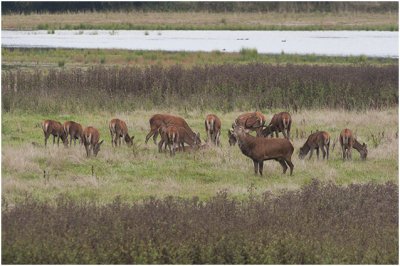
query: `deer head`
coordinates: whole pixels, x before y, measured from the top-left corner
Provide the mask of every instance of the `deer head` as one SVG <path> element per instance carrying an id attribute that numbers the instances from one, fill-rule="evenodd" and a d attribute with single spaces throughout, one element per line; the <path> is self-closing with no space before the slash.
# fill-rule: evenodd
<path id="1" fill-rule="evenodd" d="M 100 142 L 95 144 L 94 147 L 93 152 L 95 158 L 100 150 L 100 147 L 104 140 L 103 140 Z"/>

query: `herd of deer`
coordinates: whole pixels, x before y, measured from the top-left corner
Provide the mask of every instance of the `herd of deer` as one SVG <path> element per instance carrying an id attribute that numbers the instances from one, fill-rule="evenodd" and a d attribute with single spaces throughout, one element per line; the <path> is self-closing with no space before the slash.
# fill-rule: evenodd
<path id="1" fill-rule="evenodd" d="M 269 124 L 265 126 L 266 118 L 261 112 L 254 112 L 240 115 L 228 131 L 229 145 L 234 146 L 237 142 L 242 153 L 253 160 L 255 174 L 263 172 L 263 162 L 267 160 L 277 160 L 283 168 L 284 175 L 289 165 L 291 176 L 294 166 L 291 160 L 295 145 L 289 140 L 292 121 L 289 112 L 283 112 L 274 115 Z M 145 144 L 153 136 L 154 142 L 157 146 L 157 136 L 162 136 L 157 149 L 161 154 L 163 145 L 165 150 L 168 145 L 171 157 L 178 151 L 209 149 L 209 142 L 216 146 L 220 146 L 221 121 L 215 114 L 208 114 L 205 120 L 205 127 L 207 135 L 206 144 L 201 145 L 200 133 L 195 133 L 183 118 L 166 114 L 155 114 L 150 119 L 150 131 L 146 137 Z M 87 157 L 98 155 L 103 140 L 99 142 L 100 138 L 99 130 L 91 126 L 87 127 L 83 130 L 81 125 L 73 121 L 68 121 L 63 124 L 53 120 L 46 120 L 41 124 L 45 137 L 45 146 L 50 135 L 53 135 L 53 145 L 57 136 L 57 145 L 61 137 L 64 146 L 68 147 L 68 136 L 70 136 L 70 145 L 78 139 L 80 144 L 85 146 Z M 323 154 L 323 159 L 329 159 L 330 134 L 325 131 L 317 131 L 309 136 L 305 143 L 300 149 L 299 158 L 303 159 L 310 152 L 310 160 L 315 149 L 318 157 L 320 148 Z M 368 151 L 365 142 L 361 145 L 356 139 L 351 129 L 342 129 L 339 138 L 343 154 L 343 160 L 350 159 L 353 147 L 360 153 L 362 160 L 366 159 Z M 134 136 L 130 137 L 126 123 L 118 119 L 112 119 L 109 124 L 109 128 L 111 136 L 111 144 L 116 147 L 121 145 L 121 137 L 127 145 L 133 145 Z M 252 130 L 256 132 L 256 137 L 249 134 Z M 279 131 L 283 134 L 285 138 L 279 138 Z M 276 138 L 272 138 L 275 132 Z M 184 143 L 190 145 L 185 147 Z"/>

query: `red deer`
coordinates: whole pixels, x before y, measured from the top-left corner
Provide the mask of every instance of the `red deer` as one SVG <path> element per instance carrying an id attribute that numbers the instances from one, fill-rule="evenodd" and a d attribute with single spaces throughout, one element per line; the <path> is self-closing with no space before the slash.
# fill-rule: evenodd
<path id="1" fill-rule="evenodd" d="M 219 118 L 216 115 L 212 114 L 208 114 L 205 120 L 205 127 L 207 134 L 207 142 L 206 140 L 207 144 L 211 138 L 211 142 L 217 146 L 219 146 L 219 140 L 221 129 L 221 122 Z"/>
<path id="2" fill-rule="evenodd" d="M 104 140 L 103 139 L 100 143 L 99 141 L 100 137 L 99 131 L 95 128 L 91 126 L 84 128 L 83 135 L 83 140 L 85 148 L 87 153 L 87 157 L 90 157 L 90 151 L 92 151 L 94 156 L 95 158 L 100 150 L 100 147 Z"/>
<path id="3" fill-rule="evenodd" d="M 302 159 L 306 156 L 309 151 L 311 150 L 311 152 L 309 158 L 310 160 L 312 156 L 315 148 L 317 153 L 317 157 L 319 160 L 319 149 L 321 149 L 323 154 L 323 159 L 325 159 L 325 155 L 328 161 L 329 157 L 330 136 L 327 132 L 323 131 L 317 131 L 309 136 L 303 147 L 300 148 L 299 158 Z M 325 149 L 326 147 L 326 151 L 325 153 Z"/>
<path id="4" fill-rule="evenodd" d="M 121 146 L 121 137 L 122 137 L 126 144 L 132 147 L 133 143 L 134 136 L 130 137 L 128 133 L 128 129 L 126 123 L 123 121 L 119 119 L 115 118 L 110 121 L 109 126 L 109 131 L 110 129 L 112 147 L 114 147 L 114 142 L 116 147 L 117 147 L 119 143 L 119 146 Z M 115 138 L 114 140 L 114 136 L 115 134 Z"/>
<path id="5" fill-rule="evenodd" d="M 258 137 L 262 136 L 262 128 L 264 127 L 266 120 L 265 116 L 262 113 L 258 112 L 255 112 L 251 113 L 247 113 L 237 116 L 239 117 L 235 120 L 235 124 L 241 126 L 245 129 L 247 133 L 250 131 L 255 131 L 257 136 Z"/>
<path id="6" fill-rule="evenodd" d="M 293 170 L 294 166 L 291 161 L 291 157 L 293 153 L 294 149 L 293 145 L 290 141 L 286 139 L 276 138 L 261 138 L 252 136 L 246 132 L 243 127 L 238 125 L 232 124 L 233 132 L 238 142 L 238 145 L 241 150 L 243 154 L 252 159 L 254 163 L 254 169 L 256 176 L 258 171 L 262 177 L 263 169 L 263 161 L 268 160 L 275 160 L 279 162 L 283 168 L 283 174 L 285 174 L 289 164 L 290 170 L 290 175 L 292 175 Z"/>
<path id="7" fill-rule="evenodd" d="M 166 125 L 170 123 L 174 125 L 179 128 L 180 127 L 182 127 L 186 129 L 187 133 L 192 138 L 196 137 L 196 135 L 191 129 L 187 123 L 183 118 L 170 115 L 166 114 L 155 114 L 149 119 L 151 129 L 149 133 L 147 134 L 145 143 L 147 144 L 148 140 L 152 135 L 153 137 L 154 143 L 157 144 L 156 141 L 158 135 L 162 125 L 162 121 Z M 198 135 L 197 143 L 201 144 L 201 141 L 199 136 Z"/>
<path id="8" fill-rule="evenodd" d="M 179 131 L 177 127 L 171 124 L 165 125 L 163 121 L 159 132 L 162 139 L 165 144 L 165 151 L 166 149 L 167 144 L 168 146 L 170 151 L 170 155 L 173 156 L 175 155 L 175 151 L 180 148 L 179 147 L 181 140 L 180 141 Z M 160 142 L 159 149 L 160 154 L 162 151 L 162 142 Z"/>
<path id="9" fill-rule="evenodd" d="M 53 146 L 55 143 L 55 138 L 57 135 L 57 144 L 59 147 L 59 139 L 61 138 L 63 143 L 65 147 L 68 147 L 68 140 L 66 132 L 64 130 L 63 126 L 60 122 L 52 120 L 45 120 L 42 124 L 42 128 L 44 133 L 45 139 L 45 148 L 47 145 L 47 140 L 51 134 L 52 136 L 53 134 Z"/>
<path id="10" fill-rule="evenodd" d="M 289 139 L 290 137 L 290 131 L 292 122 L 290 114 L 287 112 L 282 112 L 278 114 L 275 114 L 271 120 L 270 124 L 264 129 L 263 128 L 262 134 L 265 138 L 266 137 L 270 134 L 272 138 L 273 136 L 274 131 L 275 132 L 277 139 L 279 136 L 278 132 L 282 132 L 284 136 L 284 138 Z"/>
<path id="11" fill-rule="evenodd" d="M 367 149 L 367 145 L 364 143 L 361 145 L 356 139 L 353 133 L 350 129 L 343 129 L 340 134 L 339 140 L 342 148 L 343 156 L 343 160 L 347 159 L 351 160 L 352 158 L 351 154 L 352 152 L 352 148 L 354 148 L 360 153 L 361 157 L 362 160 L 366 160 L 367 155 L 368 153 Z"/>
<path id="12" fill-rule="evenodd" d="M 68 134 L 70 137 L 70 146 L 72 146 L 72 139 L 74 142 L 74 147 L 76 144 L 76 139 L 78 139 L 80 145 L 84 144 L 83 143 L 83 130 L 81 125 L 80 124 L 73 121 L 68 121 L 64 123 L 63 127 L 68 139 Z"/>
<path id="13" fill-rule="evenodd" d="M 174 140 L 178 143 L 177 145 L 180 151 L 179 144 L 180 144 L 184 152 L 187 147 L 185 149 L 184 143 L 186 143 L 193 147 L 200 145 L 198 141 L 200 138 L 200 133 L 198 133 L 194 136 L 191 135 L 188 130 L 187 131 L 184 127 L 180 127 L 171 122 L 161 129 L 161 135 L 162 137 L 158 145 L 159 152 L 161 153 L 162 151 L 162 146 L 164 143 L 168 143 L 169 139 L 168 134 L 172 134 L 170 133 L 166 133 L 168 132 L 168 128 L 173 128 L 173 127 L 177 128 L 172 131 L 172 132 L 176 132 L 175 136 L 178 138 Z"/>

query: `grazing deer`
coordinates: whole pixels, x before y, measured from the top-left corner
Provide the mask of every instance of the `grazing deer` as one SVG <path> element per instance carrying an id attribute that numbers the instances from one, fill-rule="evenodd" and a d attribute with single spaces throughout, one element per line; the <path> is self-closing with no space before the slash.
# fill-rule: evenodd
<path id="1" fill-rule="evenodd" d="M 189 135 L 194 138 L 196 135 L 191 129 L 187 123 L 183 118 L 170 115 L 166 114 L 156 114 L 151 117 L 149 121 L 150 125 L 150 132 L 147 134 L 145 142 L 147 144 L 148 141 L 151 136 L 153 136 L 154 143 L 157 144 L 156 141 L 158 135 L 163 122 L 165 124 L 171 123 L 178 127 L 182 127 L 186 129 Z M 199 137 L 196 142 L 200 144 L 201 144 L 201 141 Z"/>
<path id="2" fill-rule="evenodd" d="M 243 127 L 246 131 L 248 133 L 251 131 L 255 131 L 257 136 L 258 137 L 262 136 L 262 128 L 264 127 L 266 120 L 265 116 L 262 113 L 258 112 L 255 112 L 251 113 L 247 113 L 237 116 L 239 117 L 235 120 L 235 124 Z"/>
<path id="3" fill-rule="evenodd" d="M 200 133 L 196 133 L 194 137 L 188 130 L 183 127 L 181 127 L 172 123 L 169 123 L 166 127 L 167 129 L 162 133 L 162 137 L 159 143 L 158 142 L 158 147 L 160 154 L 162 151 L 162 146 L 163 144 L 168 142 L 169 140 L 168 136 L 166 132 L 169 126 L 170 127 L 175 127 L 177 132 L 178 133 L 174 136 L 178 136 L 178 139 L 176 140 L 178 144 L 177 146 L 180 151 L 180 145 L 181 147 L 184 152 L 187 147 L 185 149 L 184 143 L 186 143 L 193 147 L 200 145 L 199 141 L 200 137 Z M 176 144 L 174 149 L 175 151 L 176 146 Z"/>
<path id="4" fill-rule="evenodd" d="M 352 148 L 354 148 L 360 153 L 361 157 L 362 160 L 366 160 L 367 154 L 368 154 L 367 145 L 364 143 L 361 145 L 356 139 L 352 131 L 351 130 L 346 128 L 341 131 L 340 136 L 339 138 L 342 149 L 343 155 L 343 160 L 347 159 L 350 160 L 352 159 Z"/>
<path id="5" fill-rule="evenodd" d="M 219 146 L 220 143 L 219 140 L 221 129 L 221 122 L 219 118 L 215 115 L 214 114 L 210 114 L 206 116 L 205 123 L 205 127 L 207 134 L 207 138 L 206 142 L 208 143 L 211 138 L 211 142 L 217 146 Z"/>
<path id="6" fill-rule="evenodd" d="M 317 131 L 309 136 L 303 147 L 300 148 L 299 158 L 304 160 L 304 158 L 311 149 L 311 152 L 309 158 L 310 160 L 312 156 L 314 149 L 316 149 L 317 157 L 318 160 L 319 158 L 319 149 L 321 149 L 323 154 L 323 159 L 325 159 L 325 155 L 327 160 L 329 159 L 329 155 L 330 137 L 329 133 L 328 133 L 324 131 Z M 326 147 L 326 151 L 325 153 L 325 149 Z"/>
<path id="7" fill-rule="evenodd" d="M 291 115 L 287 112 L 282 112 L 278 114 L 275 114 L 271 120 L 270 124 L 264 129 L 263 128 L 262 134 L 265 138 L 266 137 L 270 134 L 272 138 L 273 136 L 274 131 L 275 132 L 277 139 L 279 136 L 278 132 L 282 132 L 284 136 L 284 138 L 289 139 L 290 137 L 290 131 L 292 122 L 291 117 Z"/>
<path id="8" fill-rule="evenodd" d="M 162 121 L 162 125 L 159 132 L 162 139 L 165 144 L 165 148 L 164 148 L 166 151 L 166 146 L 168 145 L 170 151 L 170 155 L 173 156 L 175 155 L 175 151 L 180 148 L 179 147 L 180 143 L 181 142 L 178 128 L 175 126 L 170 124 L 166 125 Z M 160 142 L 159 147 L 159 151 L 161 154 L 162 150 L 162 142 Z"/>
<path id="9" fill-rule="evenodd" d="M 120 146 L 121 146 L 121 136 L 125 142 L 128 146 L 132 146 L 133 142 L 134 136 L 130 137 L 128 133 L 128 129 L 126 123 L 123 121 L 119 119 L 115 118 L 110 121 L 109 126 L 109 131 L 110 129 L 112 147 L 114 147 L 114 143 L 115 143 L 115 147 Z M 115 134 L 115 138 L 114 140 L 114 136 Z"/>
<path id="10" fill-rule="evenodd" d="M 52 120 L 45 120 L 42 124 L 42 128 L 44 133 L 45 139 L 45 148 L 47 145 L 47 140 L 51 134 L 52 136 L 53 134 L 53 146 L 55 143 L 55 138 L 57 135 L 57 144 L 59 147 L 59 139 L 61 138 L 63 143 L 65 147 L 68 147 L 68 140 L 66 132 L 64 130 L 63 126 L 60 122 Z"/>
<path id="11" fill-rule="evenodd" d="M 276 138 L 261 138 L 252 136 L 246 132 L 243 127 L 232 123 L 233 133 L 238 141 L 238 145 L 243 154 L 252 159 L 254 164 L 254 171 L 256 175 L 258 171 L 262 177 L 263 169 L 263 161 L 268 160 L 275 160 L 279 162 L 283 168 L 283 174 L 285 174 L 289 164 L 290 170 L 290 175 L 292 175 L 293 170 L 294 166 L 291 161 L 291 157 L 293 153 L 294 149 L 293 143 L 286 139 Z"/>
<path id="12" fill-rule="evenodd" d="M 90 151 L 92 151 L 94 156 L 95 158 L 100 150 L 100 147 L 104 140 L 103 139 L 100 143 L 99 141 L 100 137 L 99 131 L 95 128 L 91 126 L 84 128 L 83 135 L 83 140 L 87 155 L 87 157 L 90 157 Z"/>
<path id="13" fill-rule="evenodd" d="M 83 130 L 81 125 L 80 124 L 73 121 L 68 121 L 63 124 L 64 131 L 66 132 L 67 137 L 67 139 L 69 134 L 70 138 L 70 146 L 72 146 L 72 139 L 74 142 L 74 147 L 76 144 L 76 139 L 78 139 L 80 145 L 84 144 L 83 143 Z"/>

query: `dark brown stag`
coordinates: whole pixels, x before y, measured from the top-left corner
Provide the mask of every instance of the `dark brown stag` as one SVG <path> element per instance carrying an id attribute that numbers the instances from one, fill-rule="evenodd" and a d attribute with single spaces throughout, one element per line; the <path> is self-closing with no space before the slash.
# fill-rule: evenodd
<path id="1" fill-rule="evenodd" d="M 119 119 L 116 118 L 111 120 L 109 124 L 109 128 L 111 136 L 111 141 L 113 148 L 115 142 L 115 147 L 120 146 L 121 146 L 121 137 L 127 145 L 132 146 L 133 142 L 134 136 L 130 137 L 128 133 L 128 129 L 126 123 L 123 121 Z M 115 140 L 114 138 L 115 135 Z"/>
<path id="2" fill-rule="evenodd" d="M 319 149 L 321 149 L 323 154 L 323 158 L 324 160 L 326 155 L 327 160 L 329 159 L 329 155 L 330 137 L 329 133 L 328 133 L 324 131 L 317 131 L 309 136 L 303 147 L 300 148 L 299 158 L 302 159 L 306 156 L 309 151 L 311 151 L 310 154 L 309 159 L 311 159 L 314 150 L 316 150 L 317 155 L 317 159 L 319 159 Z M 326 152 L 325 150 L 326 147 Z"/>
<path id="3" fill-rule="evenodd" d="M 53 134 L 53 146 L 55 143 L 55 138 L 57 135 L 57 144 L 59 147 L 59 139 L 61 138 L 63 143 L 65 147 L 68 147 L 68 140 L 66 132 L 64 130 L 63 126 L 60 122 L 52 120 L 45 120 L 42 124 L 42 128 L 44 133 L 45 139 L 45 148 L 47 145 L 47 140 L 51 134 L 52 136 Z"/>
<path id="4" fill-rule="evenodd" d="M 100 137 L 99 131 L 95 128 L 91 126 L 84 128 L 83 135 L 83 140 L 87 155 L 88 158 L 89 156 L 90 158 L 91 150 L 95 158 L 100 150 L 100 147 L 104 140 L 100 141 L 99 143 Z"/>
<path id="5" fill-rule="evenodd" d="M 263 128 L 262 134 L 265 138 L 266 137 L 270 134 L 272 138 L 273 136 L 274 131 L 275 132 L 277 139 L 279 136 L 278 132 L 282 132 L 284 136 L 284 138 L 289 139 L 290 137 L 290 131 L 292 122 L 291 117 L 291 115 L 287 112 L 282 112 L 274 115 L 269 124 L 264 130 Z"/>
<path id="6" fill-rule="evenodd" d="M 352 159 L 352 148 L 354 148 L 360 153 L 361 157 L 362 160 L 366 160 L 367 154 L 368 154 L 367 145 L 364 143 L 361 145 L 356 139 L 352 131 L 351 130 L 346 128 L 341 131 L 340 136 L 339 138 L 343 154 L 343 160 L 347 159 L 350 160 Z"/>
<path id="7" fill-rule="evenodd" d="M 219 118 L 215 115 L 214 114 L 210 114 L 206 116 L 205 123 L 205 127 L 207 135 L 207 141 L 205 142 L 209 143 L 210 138 L 211 140 L 211 142 L 217 146 L 219 146 L 220 143 L 219 140 L 221 129 L 221 122 Z"/>
<path id="8" fill-rule="evenodd" d="M 63 126 L 64 130 L 66 133 L 67 137 L 70 136 L 70 146 L 72 146 L 72 139 L 74 142 L 74 147 L 76 144 L 76 139 L 78 139 L 80 145 L 84 144 L 83 143 L 83 130 L 82 126 L 78 123 L 73 121 L 66 121 Z"/>
<path id="9" fill-rule="evenodd" d="M 246 132 L 243 127 L 232 123 L 233 133 L 238 141 L 238 145 L 241 150 L 243 154 L 252 159 L 254 164 L 254 171 L 256 175 L 258 171 L 262 177 L 263 169 L 263 161 L 268 160 L 275 160 L 279 162 L 283 168 L 283 172 L 285 175 L 289 164 L 290 170 L 290 175 L 292 175 L 293 170 L 294 166 L 291 161 L 291 157 L 293 153 L 294 149 L 293 145 L 290 141 L 286 139 L 276 138 L 260 138 L 252 136 Z"/>

